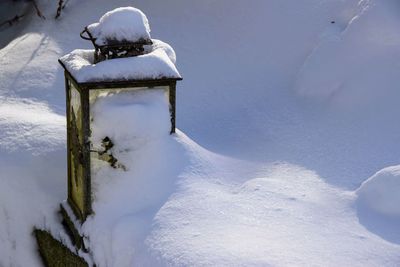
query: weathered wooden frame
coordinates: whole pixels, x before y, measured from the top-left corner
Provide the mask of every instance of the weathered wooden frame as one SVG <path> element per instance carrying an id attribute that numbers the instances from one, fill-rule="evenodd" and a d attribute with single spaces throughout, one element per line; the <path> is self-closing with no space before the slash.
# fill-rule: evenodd
<path id="1" fill-rule="evenodd" d="M 92 212 L 91 172 L 90 145 L 90 105 L 89 98 L 91 90 L 104 89 L 119 89 L 141 87 L 145 87 L 151 89 L 160 86 L 167 86 L 169 90 L 169 96 L 171 127 L 170 134 L 175 133 L 176 121 L 176 82 L 183 79 L 181 78 L 165 78 L 150 80 L 133 80 L 115 81 L 89 82 L 79 83 L 65 67 L 61 61 L 59 61 L 65 70 L 66 105 L 67 125 L 67 137 L 68 183 L 68 197 L 67 201 L 77 218 L 78 218 L 83 222 Z M 80 95 L 82 114 L 82 127 L 83 137 L 84 137 L 82 146 L 83 162 L 83 184 L 84 206 L 82 212 L 77 204 L 75 204 L 72 198 L 72 187 L 71 150 L 72 145 L 71 141 L 70 110 L 71 103 L 70 96 L 71 84 L 77 89 Z"/>

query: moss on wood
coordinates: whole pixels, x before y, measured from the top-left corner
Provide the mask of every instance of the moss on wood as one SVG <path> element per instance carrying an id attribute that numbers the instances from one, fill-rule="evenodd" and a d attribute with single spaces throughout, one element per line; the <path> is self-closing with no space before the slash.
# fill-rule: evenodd
<path id="1" fill-rule="evenodd" d="M 43 230 L 35 229 L 34 233 L 36 237 L 39 248 L 40 254 L 46 267 L 89 267 L 85 260 L 78 256 L 72 252 L 64 245 L 59 241 L 53 238 L 49 232 Z"/>

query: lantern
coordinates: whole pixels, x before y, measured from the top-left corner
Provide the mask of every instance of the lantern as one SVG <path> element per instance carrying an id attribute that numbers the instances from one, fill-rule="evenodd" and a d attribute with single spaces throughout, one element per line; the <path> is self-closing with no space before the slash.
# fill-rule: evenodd
<path id="1" fill-rule="evenodd" d="M 113 144 L 113 140 L 106 136 L 102 139 L 100 148 L 94 146 L 91 136 L 95 135 L 93 124 L 93 107 L 98 100 L 117 95 L 134 95 L 139 91 L 162 90 L 169 104 L 170 120 L 170 133 L 175 133 L 175 108 L 176 82 L 182 79 L 174 65 L 175 55 L 171 47 L 163 42 L 150 39 L 147 19 L 141 11 L 133 8 L 119 8 L 104 15 L 99 22 L 86 27 L 80 36 L 93 42 L 94 50 L 76 50 L 58 60 L 65 71 L 67 128 L 68 172 L 68 196 L 67 203 L 77 218 L 83 222 L 92 211 L 93 190 L 92 180 L 93 162 L 99 160 L 106 161 L 112 168 L 124 168 L 109 151 Z"/>

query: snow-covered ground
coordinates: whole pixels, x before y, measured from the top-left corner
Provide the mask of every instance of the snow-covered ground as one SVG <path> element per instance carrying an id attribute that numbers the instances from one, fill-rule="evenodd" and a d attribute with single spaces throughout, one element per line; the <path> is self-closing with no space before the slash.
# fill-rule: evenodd
<path id="1" fill-rule="evenodd" d="M 56 233 L 57 207 L 66 197 L 65 102 L 63 72 L 56 59 L 76 48 L 90 49 L 91 44 L 79 38 L 79 33 L 84 27 L 98 20 L 105 12 L 120 6 L 134 6 L 141 9 L 149 19 L 152 37 L 171 43 L 177 53 L 177 67 L 184 80 L 177 85 L 177 125 L 180 130 L 175 136 L 154 135 L 140 146 L 133 156 L 138 154 L 132 179 L 125 177 L 107 184 L 100 193 L 103 197 L 95 203 L 96 216 L 88 220 L 82 229 L 90 238 L 89 243 L 97 266 L 398 266 L 400 261 L 399 171 L 400 139 L 400 126 L 398 122 L 400 92 L 397 87 L 400 82 L 400 3 L 396 0 L 329 0 L 181 1 L 86 1 L 70 0 L 59 21 L 51 20 L 57 6 L 49 0 L 39 1 L 47 20 L 32 16 L 20 27 L 0 33 L 11 40 L 0 52 L 0 266 L 40 266 L 32 231 L 34 225 L 50 228 Z"/>

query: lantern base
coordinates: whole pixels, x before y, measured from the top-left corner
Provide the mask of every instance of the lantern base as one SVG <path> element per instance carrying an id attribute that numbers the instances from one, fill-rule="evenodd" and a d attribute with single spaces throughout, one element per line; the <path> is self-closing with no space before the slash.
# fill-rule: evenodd
<path id="1" fill-rule="evenodd" d="M 50 267 L 68 266 L 85 267 L 89 267 L 88 263 L 82 258 L 75 254 L 63 244 L 58 240 L 53 237 L 50 233 L 44 230 L 35 229 L 34 232 L 39 248 L 39 252 L 41 256 L 45 266 Z"/>
<path id="2" fill-rule="evenodd" d="M 62 216 L 62 221 L 60 222 L 63 226 L 74 248 L 69 248 L 58 239 L 52 235 L 49 231 L 40 229 L 34 229 L 34 235 L 35 235 L 41 257 L 45 266 L 50 267 L 68 266 L 87 267 L 92 266 L 87 261 L 91 262 L 90 255 L 84 245 L 83 237 L 80 233 L 80 222 L 73 213 L 71 208 L 66 201 L 60 204 L 60 213 Z M 84 255 L 85 255 L 85 259 L 77 255 L 78 251 Z"/>

